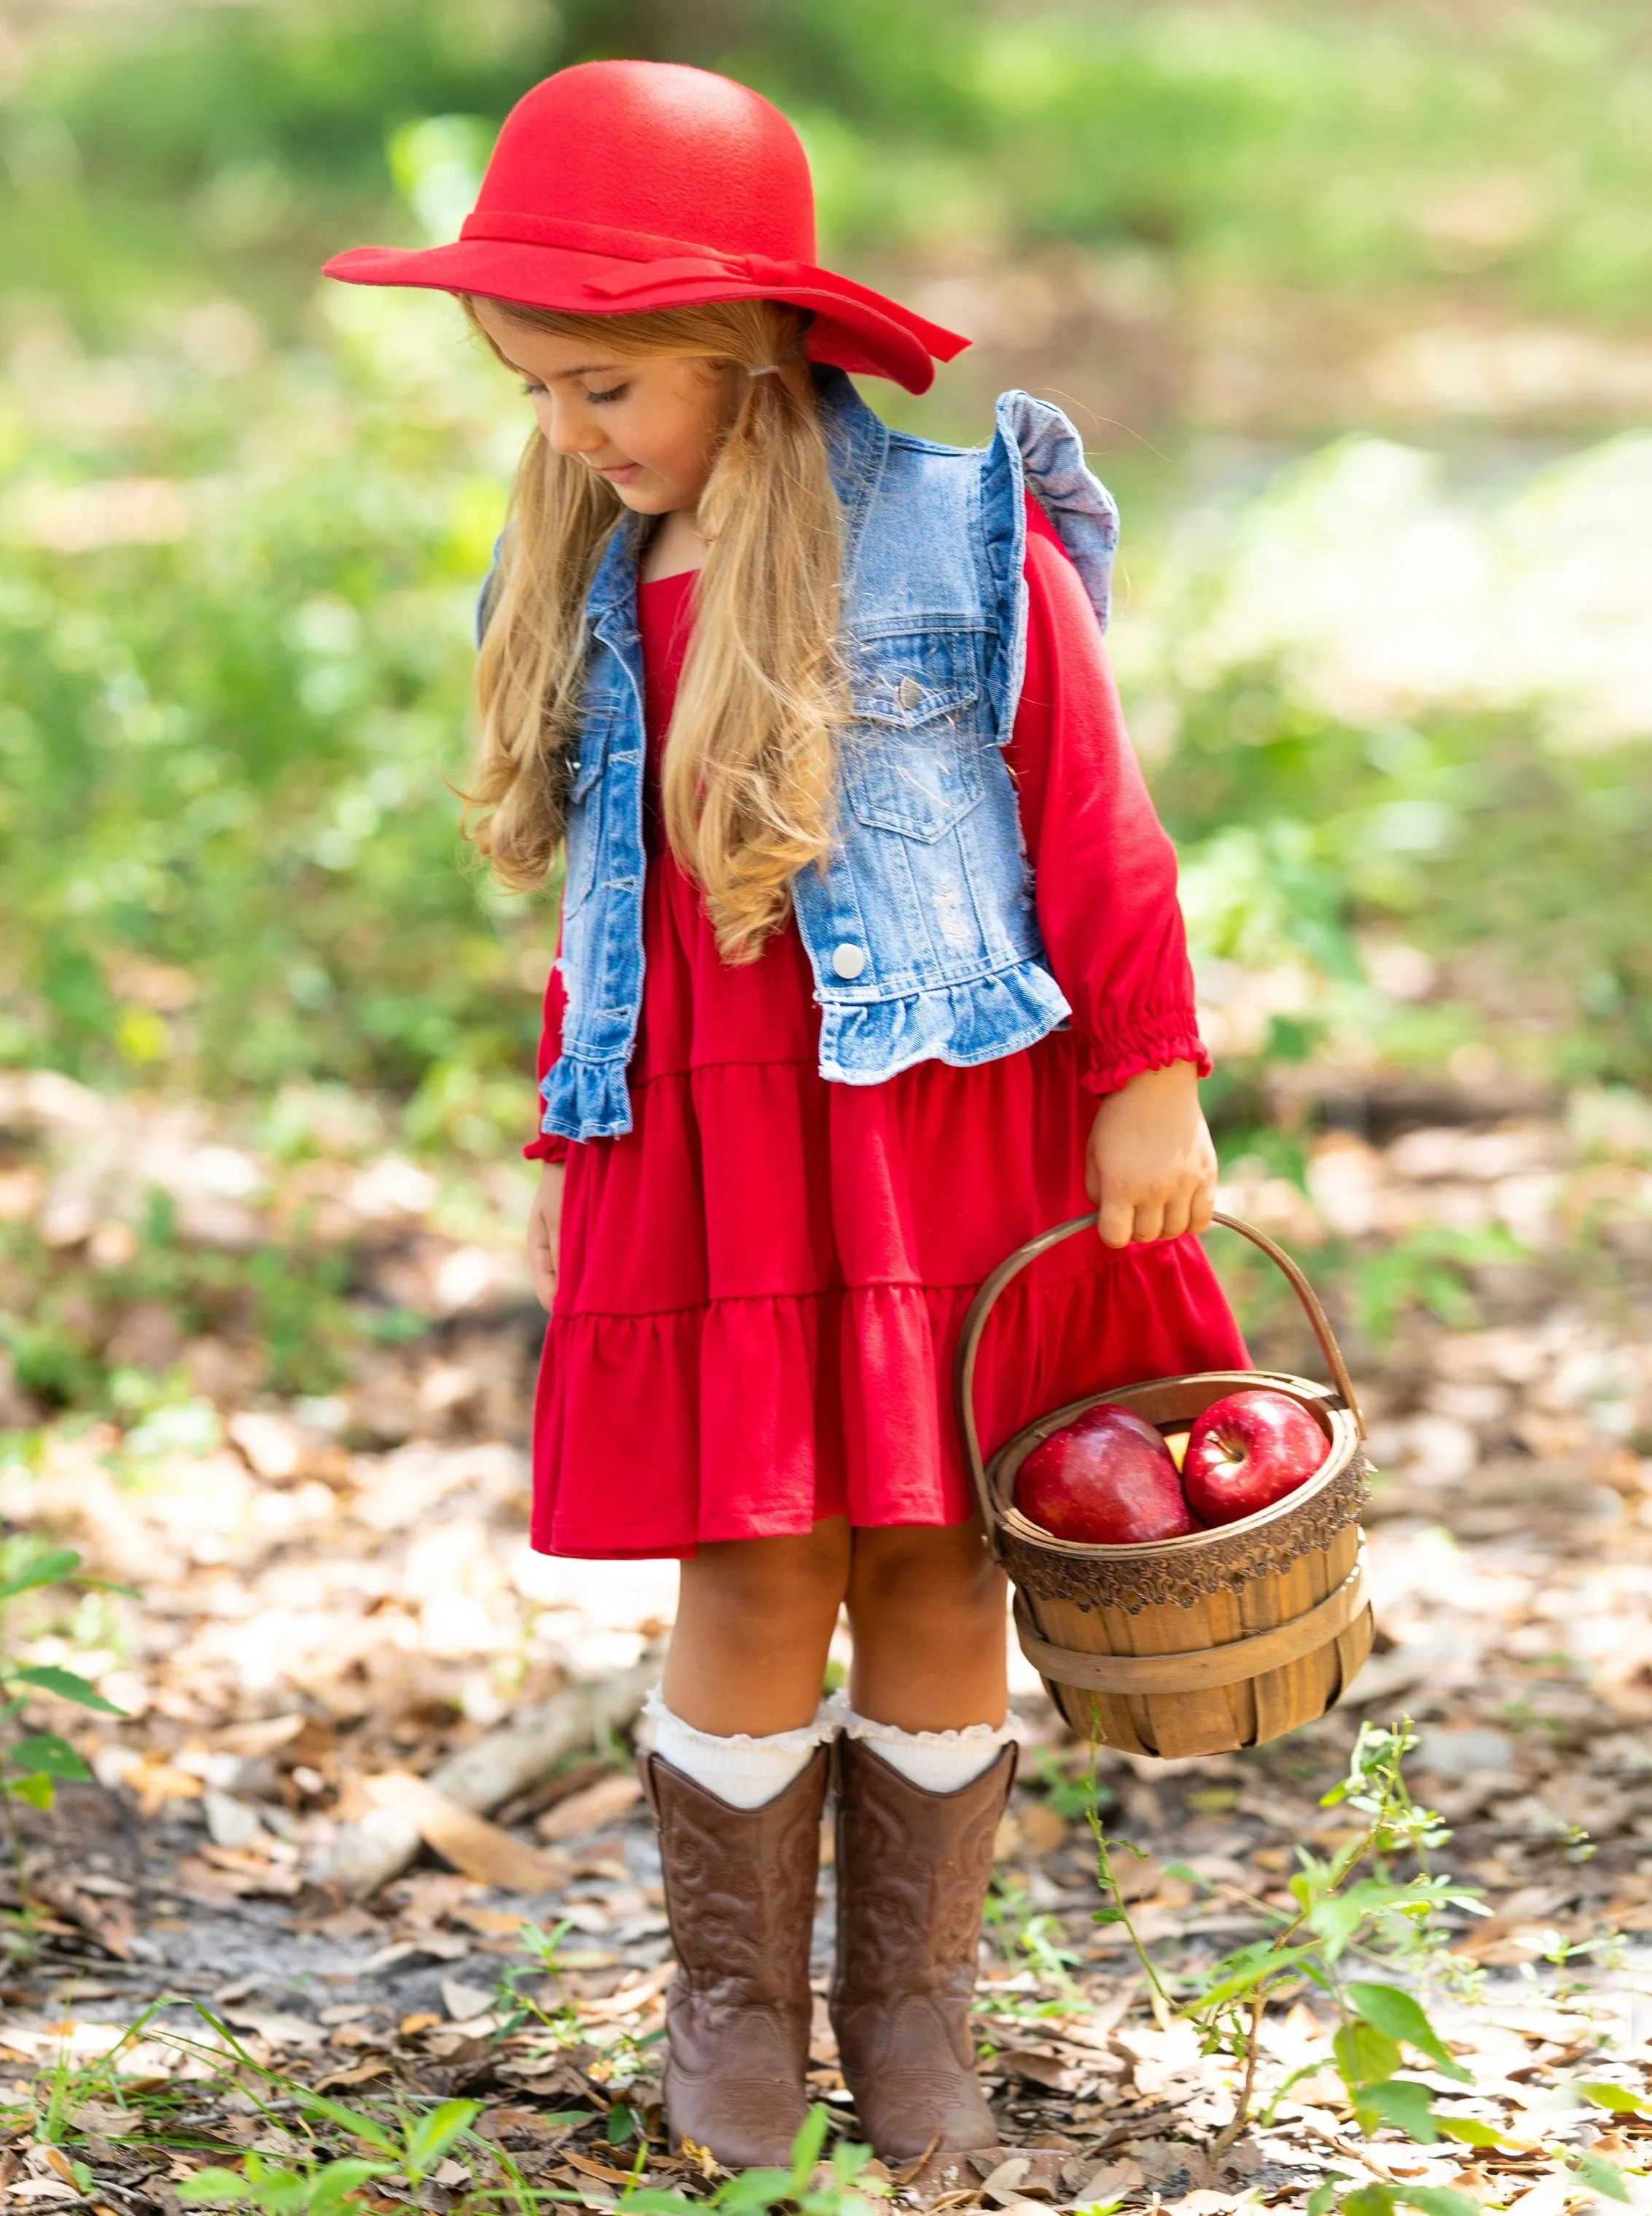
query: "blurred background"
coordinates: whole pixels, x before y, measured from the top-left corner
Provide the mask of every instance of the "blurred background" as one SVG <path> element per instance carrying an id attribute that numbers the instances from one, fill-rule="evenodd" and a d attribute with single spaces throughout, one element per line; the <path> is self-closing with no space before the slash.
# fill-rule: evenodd
<path id="1" fill-rule="evenodd" d="M 630 52 L 718 66 L 762 89 L 797 121 L 816 165 L 824 255 L 978 340 L 922 402 L 869 388 L 895 420 L 952 439 L 984 437 L 995 392 L 1020 384 L 1068 409 L 1125 510 L 1113 649 L 1139 749 L 1180 846 L 1230 1190 L 1326 1258 L 1352 1327 L 1375 1341 L 1412 1313 L 1464 1322 L 1485 1272 L 1515 1268 L 1544 1232 L 1550 1189 L 1383 1215 L 1371 1154 L 1410 1128 L 1544 1128 L 1520 1162 L 1643 1160 L 1652 1040 L 1647 855 L 1652 783 L 1652 37 L 1643 9 L 1610 0 L 245 0 L 35 1 L 0 17 L 0 180 L 8 264 L 0 351 L 0 1425 L 25 1432 L 65 1410 L 206 1442 L 237 1395 L 301 1400 L 348 1436 L 391 1440 L 487 1399 L 453 1338 L 466 1317 L 514 1316 L 495 1429 L 514 1431 L 535 1326 L 515 1256 L 539 998 L 554 937 L 554 901 L 498 898 L 464 861 L 451 783 L 463 775 L 471 616 L 527 410 L 443 299 L 324 286 L 317 265 L 342 244 L 452 237 L 505 108 L 536 77 L 580 57 Z"/>
<path id="2" fill-rule="evenodd" d="M 392 1769 L 427 1773 L 564 1684 L 637 1663 L 673 1612 L 673 1565 L 552 1562 L 527 1547 L 527 1440 L 542 1321 L 521 1259 L 535 1038 L 556 903 L 494 896 L 458 840 L 473 608 L 528 413 L 445 299 L 324 286 L 317 265 L 343 245 L 453 237 L 503 112 L 534 79 L 579 57 L 628 52 L 714 65 L 762 89 L 797 121 L 816 164 L 825 256 L 978 340 L 921 403 L 868 385 L 900 423 L 978 441 L 999 389 L 1022 385 L 1069 410 L 1125 513 L 1113 649 L 1147 773 L 1181 851 L 1227 1205 L 1301 1254 L 1344 1334 L 1381 1472 L 1367 1521 L 1379 1650 L 1335 1717 L 1254 1757 L 1148 1781 L 1102 1755 L 1132 1837 L 1266 1892 L 1316 1825 L 1360 1714 L 1417 1720 L 1419 1791 L 1460 1828 L 1452 1852 L 1500 1909 L 1473 1960 L 1526 1975 L 1652 1929 L 1652 16 L 1633 0 L 0 0 L 0 1672 L 26 1659 L 35 1697 L 0 1745 L 0 1807 L 22 1810 L 28 1886 L 60 1916 L 31 1924 L 0 1865 L 0 1974 L 74 1978 L 25 2035 L 11 1985 L 4 2053 L 59 2063 L 110 2053 L 146 1993 L 263 1994 L 233 2022 L 352 2086 L 391 2066 L 373 2046 L 469 2062 L 517 1919 L 442 1870 L 320 1923 L 304 1881 Z M 1043 1749 L 1001 1837 L 1002 1952 L 1063 2010 L 1052 1911 L 1106 1986 L 1075 1783 L 1086 1757 Z M 668 1944 L 611 1831 L 570 1910 L 595 2007 Z M 653 1881 L 613 1741 L 500 1813 L 554 1843 L 627 1821 L 632 1870 Z M 1321 1358 L 1286 1296 L 1222 1234 L 1210 1243 L 1262 1359 L 1317 1375 Z M 1209 1897 L 1149 1863 L 1152 1936 L 1174 1935 Z M 326 2009 L 345 1944 L 398 1980 Z M 1045 1741 L 1057 1722 L 1017 1654 L 1016 1705 Z M 178 2053 L 147 2041 L 120 2065 L 157 2084 Z M 136 1595 L 76 1586 L 75 1557 Z"/>

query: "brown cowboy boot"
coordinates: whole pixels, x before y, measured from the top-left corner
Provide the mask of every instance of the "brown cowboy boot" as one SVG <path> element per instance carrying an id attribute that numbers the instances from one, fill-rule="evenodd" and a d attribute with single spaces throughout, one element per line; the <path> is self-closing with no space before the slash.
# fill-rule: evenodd
<path id="1" fill-rule="evenodd" d="M 881 2158 L 900 2162 L 921 2155 L 938 2139 L 941 2152 L 959 2152 L 998 2145 L 999 2133 L 977 2078 L 968 2015 L 976 1982 L 979 1931 L 996 1831 L 1014 1775 L 1017 1751 L 1010 1744 L 983 1775 L 951 1794 L 928 1791 L 913 1783 L 862 1742 L 845 1737 L 838 1741 L 839 1782 L 835 1864 L 838 1894 L 838 1952 L 829 2003 L 845 2080 L 853 2095 L 861 2128 Z"/>
<path id="2" fill-rule="evenodd" d="M 811 2016 L 808 1957 L 815 1911 L 821 1818 L 829 1767 L 829 1750 L 823 1745 L 800 1775 L 773 1800 L 749 1811 L 732 1807 L 654 1754 L 641 1757 L 638 1769 L 658 1829 L 667 1911 L 678 1970 L 668 1990 L 664 2102 L 674 2146 L 691 2138 L 728 2169 L 789 2164 L 792 2141 L 809 2113 L 803 2089 Z"/>

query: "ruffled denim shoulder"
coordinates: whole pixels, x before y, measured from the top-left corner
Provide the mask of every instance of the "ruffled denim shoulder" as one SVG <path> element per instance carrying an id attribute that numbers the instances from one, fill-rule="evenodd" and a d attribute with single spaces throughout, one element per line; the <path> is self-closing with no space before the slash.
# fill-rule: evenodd
<path id="1" fill-rule="evenodd" d="M 1079 575 L 1104 631 L 1110 614 L 1110 582 L 1119 531 L 1118 510 L 1112 496 L 1088 468 L 1081 440 L 1069 420 L 1059 409 L 1019 390 L 1002 394 L 995 410 L 998 438 L 1018 460 L 1021 479 L 1047 515 Z"/>

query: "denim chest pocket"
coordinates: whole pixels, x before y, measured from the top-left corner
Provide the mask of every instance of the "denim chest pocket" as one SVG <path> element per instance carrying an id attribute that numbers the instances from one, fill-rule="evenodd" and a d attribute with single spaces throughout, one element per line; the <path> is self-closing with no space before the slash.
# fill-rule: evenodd
<path id="1" fill-rule="evenodd" d="M 983 796 L 979 686 L 972 642 L 968 637 L 922 637 L 878 641 L 874 656 L 850 659 L 852 720 L 840 743 L 845 797 L 860 823 L 928 844 L 940 840 L 979 803 Z"/>

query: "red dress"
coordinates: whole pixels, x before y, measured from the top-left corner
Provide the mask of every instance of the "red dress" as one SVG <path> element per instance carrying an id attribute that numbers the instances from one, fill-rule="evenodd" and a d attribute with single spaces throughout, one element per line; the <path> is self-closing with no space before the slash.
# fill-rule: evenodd
<path id="1" fill-rule="evenodd" d="M 1173 860 L 1128 746 L 1093 611 L 1042 513 L 1032 512 L 1026 563 L 1031 603 L 1026 685 L 1009 747 L 1047 955 L 1074 1013 L 1072 1028 L 980 1068 L 925 1062 L 874 1086 L 853 1086 L 819 1076 L 812 973 L 793 922 L 745 966 L 723 963 L 696 887 L 666 851 L 650 805 L 644 921 L 644 995 L 629 1079 L 633 1130 L 584 1144 L 542 1137 L 527 1153 L 566 1162 L 558 1288 L 542 1358 L 535 1419 L 533 1546 L 567 1557 L 687 1556 L 700 1542 L 804 1533 L 817 1519 L 846 1514 L 854 1525 L 954 1524 L 973 1512 L 949 1398 L 952 1346 L 970 1298 L 989 1270 L 1032 1234 L 1084 1210 L 1083 1156 L 1097 1095 L 1179 1058 L 1208 1066 L 1197 1034 Z M 1016 1280 L 994 1313 L 977 1371 L 977 1414 L 986 1442 L 1082 1394 L 1141 1378 L 1242 1363 L 1242 1341 L 1199 1246 L 1190 1238 L 1113 1250 L 1076 1236 Z M 644 583 L 638 590 L 650 761 L 656 765 L 687 641 L 692 574 Z M 555 970 L 546 994 L 541 1075 L 558 1052 L 564 993 Z"/>

